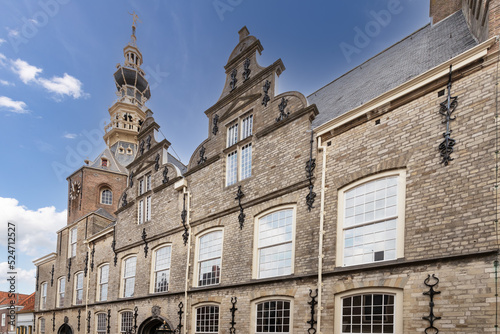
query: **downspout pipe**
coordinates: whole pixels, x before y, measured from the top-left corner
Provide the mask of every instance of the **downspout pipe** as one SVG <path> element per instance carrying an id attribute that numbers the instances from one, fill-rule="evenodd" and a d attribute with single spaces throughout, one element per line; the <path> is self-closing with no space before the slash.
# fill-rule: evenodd
<path id="1" fill-rule="evenodd" d="M 185 306 L 184 318 L 184 322 L 183 333 L 186 334 L 187 332 L 187 316 L 189 311 L 188 304 L 189 273 L 190 267 L 191 240 L 191 236 L 190 215 L 190 197 L 191 195 L 186 186 L 183 189 L 183 196 L 186 196 L 186 206 L 187 214 L 186 223 L 188 227 L 188 236 L 186 265 L 185 280 L 184 306 Z"/>
<path id="2" fill-rule="evenodd" d="M 87 267 L 87 277 L 86 288 L 85 307 L 85 314 L 88 318 L 88 304 L 89 294 L 90 274 L 90 256 L 88 256 L 86 265 Z M 88 253 L 89 255 L 91 253 L 90 244 L 86 239 L 84 242 L 85 243 L 87 247 Z"/>
<path id="3" fill-rule="evenodd" d="M 326 157 L 327 159 L 326 150 L 327 146 L 322 146 L 321 137 L 318 137 L 318 150 L 322 152 L 322 171 L 321 182 L 320 205 L 320 218 L 318 252 L 318 280 L 317 284 L 318 294 L 318 302 L 317 325 L 317 330 L 318 334 L 321 334 L 321 317 L 323 308 L 322 305 L 322 290 L 323 284 L 322 280 L 323 260 L 324 256 L 323 251 L 324 227 L 325 208 L 325 193 L 326 171 Z"/>

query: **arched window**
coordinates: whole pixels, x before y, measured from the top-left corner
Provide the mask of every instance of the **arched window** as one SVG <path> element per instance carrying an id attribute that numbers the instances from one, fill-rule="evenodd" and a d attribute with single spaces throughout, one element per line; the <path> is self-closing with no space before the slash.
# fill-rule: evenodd
<path id="1" fill-rule="evenodd" d="M 120 332 L 123 334 L 125 334 L 132 330 L 133 326 L 133 312 L 131 311 L 123 311 L 122 313 L 121 311 L 120 328 Z"/>
<path id="2" fill-rule="evenodd" d="M 203 305 L 196 308 L 195 334 L 212 333 L 219 333 L 219 305 Z"/>
<path id="3" fill-rule="evenodd" d="M 164 292 L 168 291 L 169 281 L 170 275 L 171 253 L 171 246 L 165 246 L 159 248 L 154 251 L 153 255 L 154 262 L 153 273 L 153 280 L 154 292 Z"/>
<path id="4" fill-rule="evenodd" d="M 107 314 L 105 313 L 98 313 L 97 315 L 96 330 L 97 334 L 106 334 L 107 332 Z"/>
<path id="5" fill-rule="evenodd" d="M 198 272 L 198 286 L 203 286 L 219 284 L 220 282 L 221 261 L 223 238 L 223 234 L 222 230 L 216 230 L 202 235 L 198 239 L 198 264 L 197 268 Z"/>
<path id="6" fill-rule="evenodd" d="M 106 189 L 101 192 L 101 202 L 102 204 L 111 205 L 112 203 L 112 192 L 110 189 Z"/>
<path id="7" fill-rule="evenodd" d="M 257 262 L 255 278 L 265 278 L 285 275 L 289 275 L 293 273 L 293 257 L 294 253 L 293 249 L 294 239 L 294 224 L 295 216 L 293 207 L 286 207 L 257 217 L 256 228 L 256 235 L 257 248 L 256 260 Z"/>
<path id="8" fill-rule="evenodd" d="M 259 334 L 262 333 L 292 333 L 292 319 L 291 300 L 272 299 L 274 300 L 268 300 L 256 303 L 254 307 L 255 317 L 255 333 Z"/>
<path id="9" fill-rule="evenodd" d="M 133 297 L 134 293 L 135 284 L 136 264 L 136 256 L 132 256 L 123 260 L 122 265 L 122 297 Z"/>

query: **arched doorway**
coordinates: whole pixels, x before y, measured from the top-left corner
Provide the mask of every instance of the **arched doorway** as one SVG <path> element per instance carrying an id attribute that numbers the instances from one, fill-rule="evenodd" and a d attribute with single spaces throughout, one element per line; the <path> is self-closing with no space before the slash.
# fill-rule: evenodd
<path id="1" fill-rule="evenodd" d="M 156 330 L 157 329 L 161 326 L 163 325 L 164 321 L 163 319 L 156 317 L 150 317 L 146 319 L 145 319 L 139 327 L 138 330 L 138 334 L 155 334 Z M 168 327 L 168 329 L 172 329 L 169 324 L 170 323 L 166 322 Z"/>
<path id="2" fill-rule="evenodd" d="M 66 324 L 61 325 L 61 326 L 58 331 L 58 334 L 73 334 L 73 332 L 71 328 L 68 324 L 64 323 Z"/>

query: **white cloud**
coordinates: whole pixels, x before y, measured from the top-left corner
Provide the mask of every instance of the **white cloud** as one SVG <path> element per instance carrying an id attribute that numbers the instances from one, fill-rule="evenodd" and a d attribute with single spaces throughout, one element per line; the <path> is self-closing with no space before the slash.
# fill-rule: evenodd
<path id="1" fill-rule="evenodd" d="M 1 38 L 0 39 L 0 45 L 1 45 L 6 42 L 6 40 Z"/>
<path id="2" fill-rule="evenodd" d="M 4 86 L 15 86 L 15 84 L 5 80 L 0 79 L 0 84 Z"/>
<path id="3" fill-rule="evenodd" d="M 15 29 L 11 29 L 7 27 L 6 28 L 7 32 L 8 30 L 8 35 L 11 37 L 17 37 L 19 34 L 20 33 L 19 30 Z"/>
<path id="4" fill-rule="evenodd" d="M 16 250 L 29 256 L 40 257 L 56 250 L 56 231 L 65 226 L 67 215 L 67 210 L 57 212 L 54 206 L 41 208 L 35 211 L 31 210 L 24 206 L 20 205 L 16 199 L 12 198 L 4 198 L 0 197 L 0 211 L 2 214 L 0 217 L 0 235 L 7 235 L 7 227 L 9 222 L 16 224 Z M 0 238 L 0 245 L 7 246 L 7 238 Z"/>
<path id="5" fill-rule="evenodd" d="M 17 74 L 22 81 L 26 84 L 32 81 L 36 80 L 36 76 L 43 71 L 42 70 L 42 69 L 31 65 L 24 61 L 20 59 L 16 59 L 18 60 L 11 60 L 12 65 L 11 69 Z"/>
<path id="6" fill-rule="evenodd" d="M 40 78 L 38 81 L 43 87 L 49 91 L 58 95 L 66 95 L 71 96 L 76 99 L 87 95 L 83 91 L 81 81 L 71 76 L 66 73 L 65 72 L 63 77 L 59 77 L 53 76 L 50 80 L 48 79 Z"/>
<path id="7" fill-rule="evenodd" d="M 16 278 L 17 283 L 18 287 L 24 286 L 25 287 L 32 287 L 32 290 L 27 290 L 32 292 L 35 288 L 36 280 L 35 278 L 36 274 L 36 269 L 34 267 L 28 270 L 21 268 L 16 268 L 15 271 L 17 273 Z M 2 291 L 9 291 L 6 281 L 9 276 L 6 272 L 10 272 L 9 267 L 7 262 L 0 262 L 0 282 L 6 286 L 1 288 Z"/>
<path id="8" fill-rule="evenodd" d="M 2 109 L 6 109 L 11 112 L 18 113 L 27 113 L 28 111 L 26 108 L 27 106 L 25 102 L 21 101 L 15 101 L 8 97 L 4 96 L 0 96 L 0 110 Z"/>
<path id="9" fill-rule="evenodd" d="M 6 56 L 0 53 L 0 64 L 1 66 L 5 66 L 6 65 L 5 61 L 7 60 Z"/>
<path id="10" fill-rule="evenodd" d="M 77 134 L 71 133 L 67 133 L 62 137 L 69 139 L 75 139 L 77 136 Z"/>

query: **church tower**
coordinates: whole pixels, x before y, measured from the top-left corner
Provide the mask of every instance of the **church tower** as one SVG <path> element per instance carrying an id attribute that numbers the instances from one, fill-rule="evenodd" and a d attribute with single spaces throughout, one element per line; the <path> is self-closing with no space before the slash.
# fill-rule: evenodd
<path id="1" fill-rule="evenodd" d="M 123 48 L 124 60 L 124 64 L 117 64 L 117 70 L 114 75 L 118 99 L 109 110 L 110 118 L 110 123 L 104 127 L 105 132 L 104 139 L 108 147 L 114 155 L 116 160 L 123 166 L 125 166 L 132 162 L 137 152 L 138 145 L 137 138 L 140 128 L 146 117 L 146 113 L 148 109 L 145 105 L 146 101 L 151 97 L 149 83 L 145 78 L 145 74 L 141 67 L 143 60 L 142 54 L 137 46 L 136 39 L 136 24 L 138 20 L 137 16 L 134 12 L 133 19 L 131 41 Z"/>

